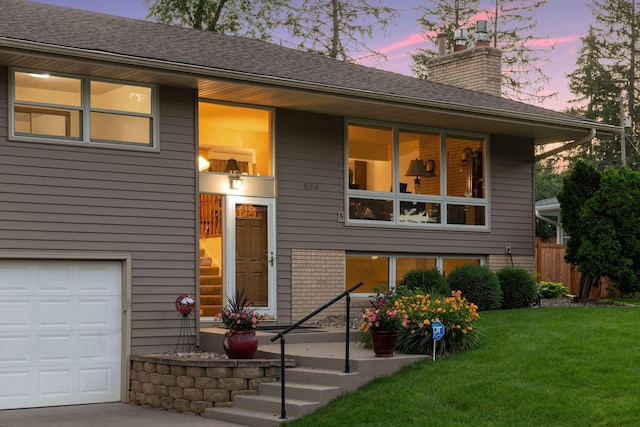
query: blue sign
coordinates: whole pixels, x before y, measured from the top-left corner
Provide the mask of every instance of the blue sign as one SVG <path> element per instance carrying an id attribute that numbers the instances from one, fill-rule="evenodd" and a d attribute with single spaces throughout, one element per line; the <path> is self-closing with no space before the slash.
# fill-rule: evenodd
<path id="1" fill-rule="evenodd" d="M 443 324 L 441 322 L 437 321 L 436 321 L 431 322 L 431 323 L 433 335 L 433 340 L 436 341 L 440 340 L 444 335 L 445 333 L 445 328 Z"/>

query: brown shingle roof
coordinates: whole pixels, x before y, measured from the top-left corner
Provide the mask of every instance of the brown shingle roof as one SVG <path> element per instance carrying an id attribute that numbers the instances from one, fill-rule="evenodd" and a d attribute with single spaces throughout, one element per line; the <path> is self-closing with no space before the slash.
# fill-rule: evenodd
<path id="1" fill-rule="evenodd" d="M 518 113 L 553 119 L 585 121 L 562 113 L 503 98 L 336 60 L 319 55 L 291 49 L 258 40 L 225 35 L 75 9 L 21 0 L 0 0 L 2 15 L 0 22 L 0 46 L 3 39 L 26 41 L 65 47 L 196 66 L 219 70 L 235 71 L 293 81 L 329 86 L 337 89 L 360 90 L 388 95 Z"/>

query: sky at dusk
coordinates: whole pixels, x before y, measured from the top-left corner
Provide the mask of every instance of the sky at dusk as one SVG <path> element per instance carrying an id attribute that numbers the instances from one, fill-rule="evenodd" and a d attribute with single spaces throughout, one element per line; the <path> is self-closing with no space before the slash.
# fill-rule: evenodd
<path id="1" fill-rule="evenodd" d="M 547 89 L 549 93 L 558 92 L 558 99 L 545 101 L 541 106 L 552 109 L 561 110 L 567 107 L 567 101 L 573 98 L 568 88 L 567 74 L 575 70 L 575 64 L 581 44 L 580 37 L 584 36 L 593 20 L 588 0 L 548 0 L 546 5 L 539 9 L 536 16 L 537 24 L 534 34 L 538 37 L 544 38 L 546 43 L 556 46 L 548 55 L 549 63 L 539 64 L 544 73 L 551 79 Z M 363 64 L 403 74 L 411 75 L 411 55 L 417 48 L 431 48 L 431 43 L 422 37 L 420 27 L 416 20 L 421 14 L 417 8 L 421 5 L 430 4 L 429 0 L 389 0 L 385 3 L 399 10 L 400 16 L 396 23 L 388 27 L 386 33 L 376 35 L 374 39 L 367 43 L 370 47 L 386 55 L 387 59 Z M 40 2 L 65 6 L 139 19 L 146 19 L 148 6 L 141 0 L 36 0 Z M 486 0 L 481 2 L 481 7 L 487 4 Z"/>

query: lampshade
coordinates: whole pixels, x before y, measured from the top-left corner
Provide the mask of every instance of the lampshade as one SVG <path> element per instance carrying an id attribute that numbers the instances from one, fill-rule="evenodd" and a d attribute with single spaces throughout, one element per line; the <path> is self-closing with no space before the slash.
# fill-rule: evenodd
<path id="1" fill-rule="evenodd" d="M 199 166 L 199 171 L 203 171 L 208 170 L 210 166 L 210 162 L 202 156 L 199 156 L 198 160 Z"/>
<path id="2" fill-rule="evenodd" d="M 423 161 L 419 159 L 415 159 L 410 161 L 409 167 L 404 176 L 413 176 L 417 177 L 424 176 L 428 176 L 428 174 Z"/>
<path id="3" fill-rule="evenodd" d="M 225 172 L 228 173 L 239 173 L 240 169 L 238 163 L 234 158 L 230 158 L 229 160 L 228 158 L 225 168 Z"/>

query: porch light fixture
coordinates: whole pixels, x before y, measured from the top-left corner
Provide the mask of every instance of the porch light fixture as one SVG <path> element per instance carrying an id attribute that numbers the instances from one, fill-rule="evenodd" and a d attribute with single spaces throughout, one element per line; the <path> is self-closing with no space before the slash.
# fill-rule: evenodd
<path id="1" fill-rule="evenodd" d="M 239 174 L 234 174 L 229 176 L 230 184 L 230 188 L 234 190 L 241 190 L 243 185 L 243 181 L 240 176 Z"/>
<path id="2" fill-rule="evenodd" d="M 199 171 L 203 171 L 208 170 L 210 166 L 210 162 L 202 156 L 199 156 L 198 161 L 199 167 Z"/>
<path id="3" fill-rule="evenodd" d="M 424 163 L 421 159 L 410 160 L 409 168 L 405 174 L 405 176 L 415 176 L 414 182 L 416 194 L 419 194 L 420 186 L 420 177 L 424 177 L 429 176 Z"/>

